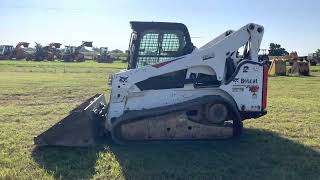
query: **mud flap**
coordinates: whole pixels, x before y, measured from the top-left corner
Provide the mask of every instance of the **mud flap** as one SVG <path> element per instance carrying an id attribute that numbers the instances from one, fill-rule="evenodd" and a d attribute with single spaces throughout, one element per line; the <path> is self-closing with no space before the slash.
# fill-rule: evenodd
<path id="1" fill-rule="evenodd" d="M 88 99 L 83 103 L 71 111 L 70 114 L 54 125 L 46 131 L 35 137 L 34 138 L 34 143 L 39 146 L 66 146 L 79 147 L 92 146 L 97 144 L 100 138 L 104 131 L 105 111 L 107 107 L 105 99 L 103 94 L 96 94 L 96 95 Z"/>

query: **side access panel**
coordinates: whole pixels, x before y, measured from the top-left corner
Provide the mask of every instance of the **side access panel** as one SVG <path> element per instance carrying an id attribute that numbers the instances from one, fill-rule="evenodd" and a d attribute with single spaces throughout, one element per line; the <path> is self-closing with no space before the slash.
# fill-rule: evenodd
<path id="1" fill-rule="evenodd" d="M 244 119 L 256 118 L 262 116 L 266 113 L 263 101 L 266 101 L 266 95 L 264 91 L 266 91 L 267 83 L 263 77 L 268 75 L 265 72 L 267 68 L 266 64 L 262 62 L 262 63 L 255 62 L 251 61 L 242 61 L 238 66 L 234 74 L 228 80 L 227 84 L 220 87 L 230 94 L 235 101 L 241 114 L 249 114 L 250 116 L 246 115 Z"/>

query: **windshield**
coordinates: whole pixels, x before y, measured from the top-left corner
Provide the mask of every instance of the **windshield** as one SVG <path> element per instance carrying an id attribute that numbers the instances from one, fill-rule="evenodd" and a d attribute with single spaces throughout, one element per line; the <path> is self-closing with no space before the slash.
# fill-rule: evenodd
<path id="1" fill-rule="evenodd" d="M 105 51 L 106 53 L 108 49 L 106 48 L 101 48 L 101 52 L 105 53 Z"/>
<path id="2" fill-rule="evenodd" d="M 64 50 L 64 53 L 73 53 L 75 51 L 75 47 L 68 46 L 68 48 L 67 46 Z"/>

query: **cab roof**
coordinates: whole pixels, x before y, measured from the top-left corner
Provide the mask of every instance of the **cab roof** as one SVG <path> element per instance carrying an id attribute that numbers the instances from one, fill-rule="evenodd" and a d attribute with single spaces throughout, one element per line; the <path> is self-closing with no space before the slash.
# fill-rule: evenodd
<path id="1" fill-rule="evenodd" d="M 182 31 L 185 35 L 190 37 L 187 27 L 183 24 L 182 23 L 170 22 L 154 22 L 136 21 L 130 21 L 131 27 L 134 31 L 138 32 L 138 33 L 146 30 L 150 30 L 154 29 L 159 30 L 178 30 Z"/>

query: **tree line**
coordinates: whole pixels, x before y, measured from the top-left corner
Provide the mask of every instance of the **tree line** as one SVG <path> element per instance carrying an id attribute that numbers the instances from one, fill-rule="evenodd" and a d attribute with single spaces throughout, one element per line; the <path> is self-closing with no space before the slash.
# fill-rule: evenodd
<path id="1" fill-rule="evenodd" d="M 288 51 L 284 48 L 280 46 L 282 45 L 275 43 L 270 43 L 268 53 L 269 56 L 284 56 L 289 55 Z M 320 49 L 318 49 L 314 52 L 319 56 L 320 56 Z"/>

